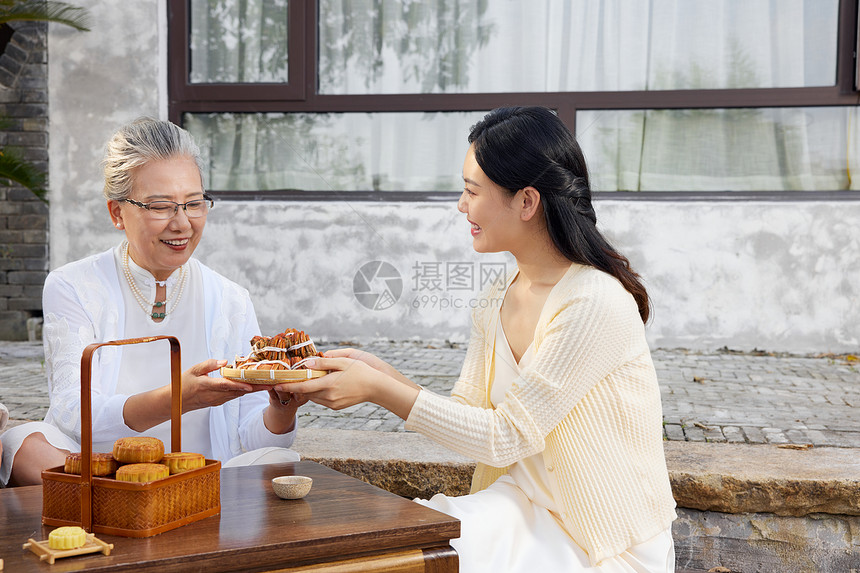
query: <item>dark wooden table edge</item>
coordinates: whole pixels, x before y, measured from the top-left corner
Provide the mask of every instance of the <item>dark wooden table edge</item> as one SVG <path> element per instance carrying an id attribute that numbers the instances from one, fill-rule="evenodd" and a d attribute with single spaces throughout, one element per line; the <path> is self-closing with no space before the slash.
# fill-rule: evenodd
<path id="1" fill-rule="evenodd" d="M 93 572 L 107 571 L 123 573 L 132 571 L 137 572 L 157 571 L 161 573 L 187 573 L 191 571 L 204 571 L 218 573 L 240 572 L 245 573 L 257 573 L 299 570 L 306 567 L 311 568 L 325 565 L 334 566 L 340 562 L 329 559 L 309 559 L 292 560 L 286 566 L 281 558 L 258 551 L 240 551 L 231 565 L 225 568 L 223 564 L 224 555 L 209 555 L 191 558 L 175 558 L 167 562 L 163 560 L 131 563 L 86 569 Z M 426 573 L 452 573 L 457 571 L 458 559 L 456 551 L 448 544 L 442 545 L 418 546 L 397 548 L 393 553 L 412 551 L 421 551 L 424 556 Z M 381 550 L 347 554 L 342 557 L 344 561 L 385 556 L 393 552 Z"/>

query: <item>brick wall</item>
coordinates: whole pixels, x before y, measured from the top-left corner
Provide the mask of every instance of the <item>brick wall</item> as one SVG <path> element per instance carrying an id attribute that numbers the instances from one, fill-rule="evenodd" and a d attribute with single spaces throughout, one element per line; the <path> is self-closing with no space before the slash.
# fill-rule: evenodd
<path id="1" fill-rule="evenodd" d="M 0 185 L 0 340 L 26 340 L 28 336 L 27 321 L 31 318 L 41 317 L 41 294 L 48 268 L 48 207 L 25 188 L 13 185 L 8 187 Z M 48 168 L 47 27 L 44 23 L 14 23 L 12 35 L 0 59 L 0 114 L 8 120 L 8 125 L 0 133 L 0 147 L 14 146 L 21 151 L 21 155 L 46 173 Z"/>

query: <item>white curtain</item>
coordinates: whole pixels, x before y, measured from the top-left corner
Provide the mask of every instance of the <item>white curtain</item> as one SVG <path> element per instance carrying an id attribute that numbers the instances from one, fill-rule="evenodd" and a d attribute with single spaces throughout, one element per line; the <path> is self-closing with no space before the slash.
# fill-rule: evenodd
<path id="1" fill-rule="evenodd" d="M 450 93 L 596 91 L 805 87 L 835 84 L 838 0 L 492 0 L 319 0 L 318 91 L 323 94 Z M 860 175 L 849 183 L 847 166 L 858 164 L 857 109 L 757 109 L 741 110 L 581 111 L 577 116 L 577 134 L 587 155 L 597 190 L 835 190 L 860 187 Z M 203 114 L 186 116 L 185 123 L 211 153 L 212 189 L 456 190 L 468 129 L 483 113 L 371 114 Z M 219 67 L 240 44 L 246 60 L 229 59 L 233 75 L 241 77 L 246 66 L 259 78 L 277 68 L 271 58 L 282 57 L 265 42 L 254 44 L 252 32 L 229 33 L 220 29 L 239 21 L 224 6 L 241 5 L 244 22 L 271 23 L 273 13 L 286 10 L 285 0 L 196 0 L 194 12 L 221 39 L 204 44 Z"/>
<path id="2" fill-rule="evenodd" d="M 191 61 L 190 78 L 191 83 L 223 83 L 286 82 L 288 77 L 287 21 L 288 0 L 192 0 L 191 5 L 191 24 L 190 45 Z"/>
<path id="3" fill-rule="evenodd" d="M 413 113 L 264 114 L 185 114 L 184 124 L 200 144 L 208 166 L 205 175 L 207 188 L 217 190 L 242 190 L 293 189 L 309 191 L 454 191 L 462 187 L 461 166 L 468 147 L 466 136 L 470 128 L 485 112 Z"/>
<path id="4" fill-rule="evenodd" d="M 605 191 L 754 191 L 859 189 L 860 178 L 849 178 L 849 168 L 859 160 L 857 130 L 849 127 L 857 121 L 857 108 L 762 108 L 754 109 L 720 109 L 583 111 L 577 114 L 577 135 L 589 160 L 595 189 Z M 647 41 L 635 38 L 642 60 L 631 72 L 646 90 L 802 87 L 835 84 L 838 3 L 803 0 L 757 0 L 741 2 L 723 1 L 653 0 L 646 13 L 637 15 L 649 22 Z M 625 43 L 623 29 L 617 29 L 619 44 Z"/>
<path id="5" fill-rule="evenodd" d="M 860 164 L 859 114 L 857 107 L 831 107 L 827 108 L 782 108 L 620 111 L 585 111 L 577 113 L 577 136 L 588 160 L 594 189 L 600 191 L 830 191 L 860 188 L 860 173 L 852 173 Z"/>
<path id="6" fill-rule="evenodd" d="M 528 2 L 513 0 L 319 0 L 320 92 L 327 94 L 601 91 L 713 88 L 794 87 L 835 84 L 838 0 L 543 0 Z"/>

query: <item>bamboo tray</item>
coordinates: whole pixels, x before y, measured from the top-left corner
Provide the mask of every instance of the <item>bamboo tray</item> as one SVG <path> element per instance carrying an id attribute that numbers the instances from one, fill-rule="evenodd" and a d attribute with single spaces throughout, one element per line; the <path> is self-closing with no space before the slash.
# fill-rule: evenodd
<path id="1" fill-rule="evenodd" d="M 50 564 L 54 564 L 56 559 L 100 552 L 108 556 L 115 545 L 109 544 L 95 537 L 93 533 L 88 533 L 86 543 L 82 546 L 74 549 L 62 550 L 51 549 L 48 541 L 37 541 L 31 538 L 23 545 L 23 549 L 28 549 L 35 554 L 39 556 L 40 561 L 46 561 Z"/>
<path id="2" fill-rule="evenodd" d="M 204 467 L 174 475 L 148 483 L 124 482 L 109 478 L 92 476 L 92 442 L 91 367 L 93 354 L 99 347 L 144 343 L 165 339 L 170 343 L 171 377 L 171 452 L 181 452 L 181 410 L 180 347 L 177 338 L 170 336 L 158 336 L 91 344 L 85 348 L 81 361 L 82 475 L 65 474 L 62 466 L 43 471 L 43 500 L 42 523 L 50 526 L 79 525 L 87 531 L 129 537 L 149 537 L 213 515 L 220 514 L 220 461 L 207 459 Z"/>
<path id="3" fill-rule="evenodd" d="M 307 380 L 320 377 L 329 373 L 325 371 L 305 369 L 287 370 L 265 370 L 241 369 L 222 367 L 220 372 L 223 377 L 235 381 L 245 382 L 251 384 L 270 384 L 283 382 Z"/>

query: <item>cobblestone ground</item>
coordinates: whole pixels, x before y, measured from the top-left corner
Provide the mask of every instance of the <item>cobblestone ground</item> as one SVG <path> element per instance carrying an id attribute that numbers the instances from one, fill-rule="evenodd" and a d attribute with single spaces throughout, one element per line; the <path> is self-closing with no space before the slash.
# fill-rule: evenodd
<path id="1" fill-rule="evenodd" d="M 725 352 L 703 353 L 674 349 L 658 349 L 652 352 L 662 392 L 665 437 L 669 440 L 787 444 L 860 448 L 860 364 L 849 357 L 812 357 Z M 42 419 L 48 403 L 40 343 L 0 342 L 0 402 L 5 403 L 13 420 Z M 465 345 L 383 341 L 356 345 L 383 358 L 418 383 L 437 393 L 447 394 L 456 380 L 465 354 Z M 310 403 L 300 410 L 299 423 L 301 428 L 332 428 L 403 432 L 403 420 L 374 405 L 365 403 L 337 412 Z"/>

